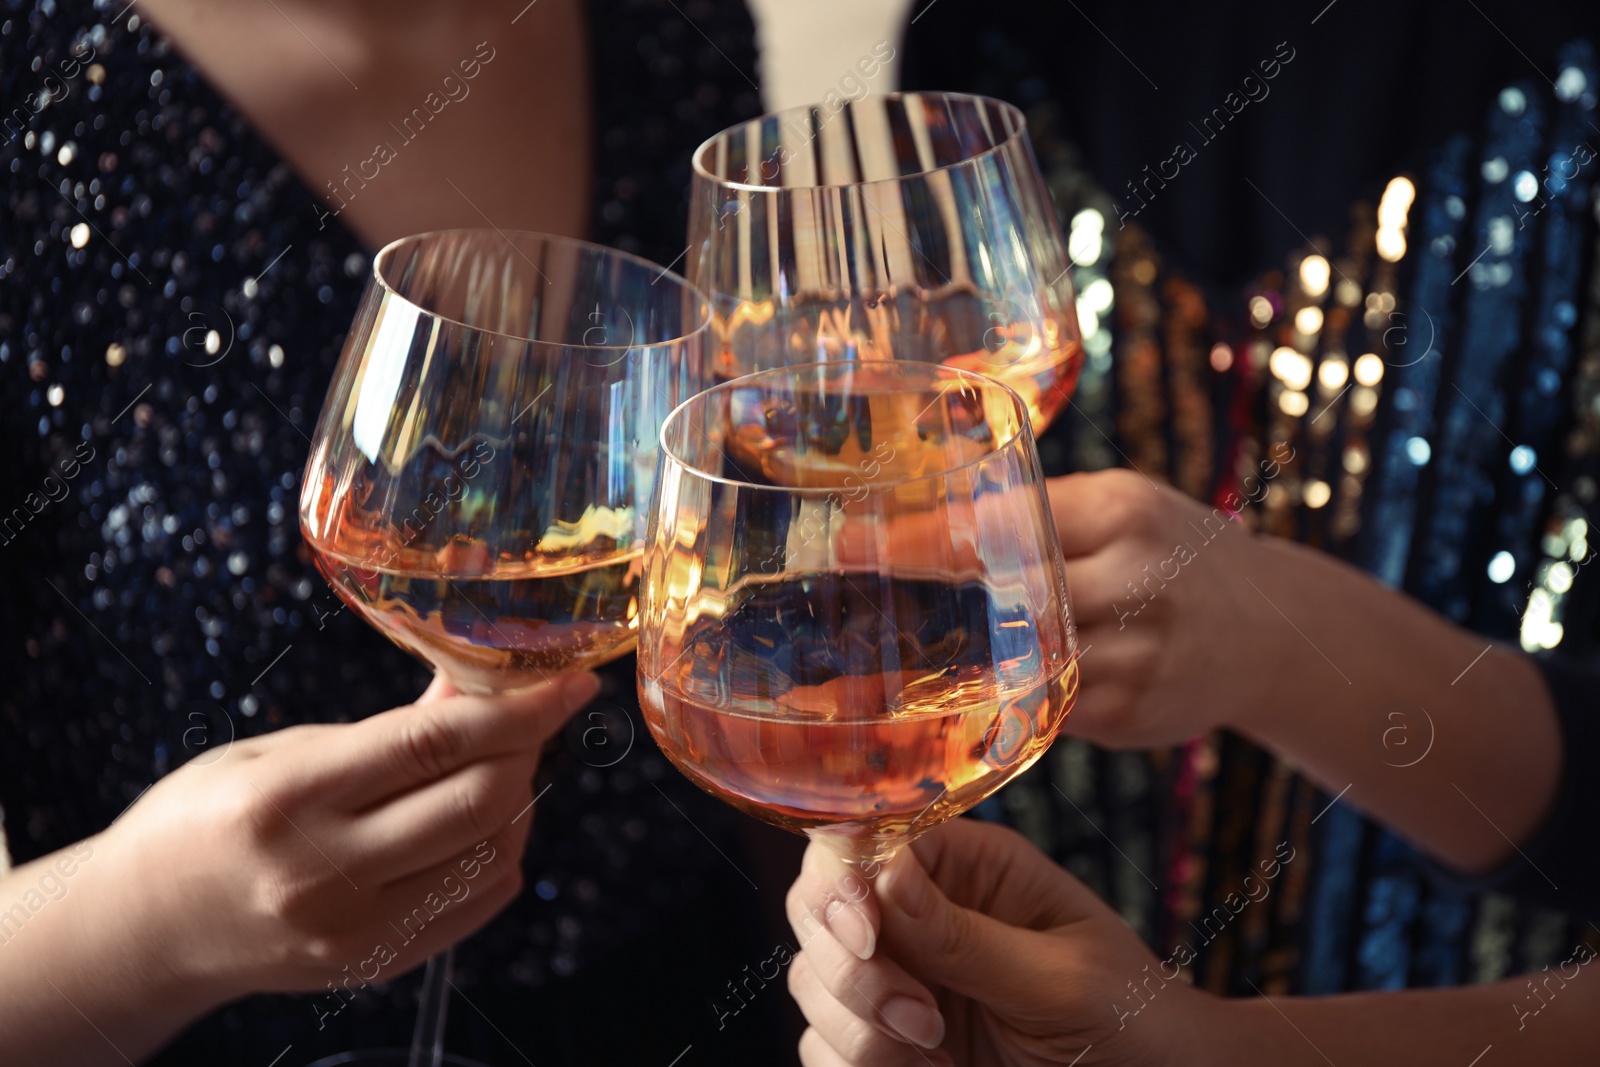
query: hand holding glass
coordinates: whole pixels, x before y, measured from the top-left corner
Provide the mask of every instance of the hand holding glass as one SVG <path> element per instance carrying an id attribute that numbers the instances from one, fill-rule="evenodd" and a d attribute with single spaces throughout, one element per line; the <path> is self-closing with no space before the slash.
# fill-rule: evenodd
<path id="1" fill-rule="evenodd" d="M 701 345 L 710 317 L 703 301 L 682 279 L 638 257 L 564 238 L 490 229 L 445 231 L 403 239 L 383 248 L 344 349 L 316 433 L 300 499 L 301 526 L 318 567 L 343 599 L 371 624 L 444 675 L 462 692 L 484 694 L 526 688 L 558 672 L 589 669 L 631 651 L 636 639 L 643 497 L 652 483 L 658 427 L 666 412 L 702 385 Z M 440 1067 L 451 958 L 448 953 L 430 961 L 409 1067 Z M 364 1054 L 355 1062 L 386 1063 L 380 1054 Z"/>

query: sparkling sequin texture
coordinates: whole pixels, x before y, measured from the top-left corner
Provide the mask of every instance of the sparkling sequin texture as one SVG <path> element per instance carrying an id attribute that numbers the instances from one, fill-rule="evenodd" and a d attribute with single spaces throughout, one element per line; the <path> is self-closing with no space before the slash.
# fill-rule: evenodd
<path id="1" fill-rule="evenodd" d="M 0 466 L 0 572 L 4 581 L 0 709 L 0 796 L 11 853 L 22 862 L 103 828 L 156 778 L 230 740 L 304 721 L 348 720 L 411 701 L 427 681 L 422 668 L 345 610 L 313 569 L 299 534 L 295 505 L 312 427 L 370 263 L 369 251 L 335 221 L 319 232 L 309 189 L 129 4 L 42 1 L 0 5 L 6 203 L 0 214 L 0 354 L 6 462 Z M 739 856 L 730 815 L 668 770 L 637 716 L 629 658 L 609 673 L 607 694 L 558 741 L 547 764 L 523 899 L 462 951 L 458 985 L 539 1063 L 608 1013 L 606 1001 L 565 986 L 533 1010 L 527 992 L 573 977 L 639 1000 L 630 981 L 654 990 L 637 1034 L 587 1035 L 587 1047 L 648 1048 L 664 1062 L 716 1021 L 704 1005 L 760 946 L 741 953 L 754 896 L 720 851 Z M 753 31 L 741 6 L 614 0 L 589 4 L 596 61 L 595 237 L 667 261 L 681 252 L 688 151 L 702 138 L 760 109 L 753 89 Z M 374 991 L 322 1031 L 305 1000 L 261 998 L 201 1027 L 159 1062 L 257 1062 L 295 1041 L 294 1063 L 354 1045 L 404 1041 L 409 1007 Z M 723 921 L 727 945 L 675 964 L 704 973 L 674 985 L 661 972 L 674 958 L 660 931 L 702 928 Z M 463 1053 L 501 1040 L 468 1010 L 452 1014 Z M 753 1063 L 762 1053 L 731 1038 L 723 1050 Z M 777 1039 L 754 1011 L 746 1033 Z"/>

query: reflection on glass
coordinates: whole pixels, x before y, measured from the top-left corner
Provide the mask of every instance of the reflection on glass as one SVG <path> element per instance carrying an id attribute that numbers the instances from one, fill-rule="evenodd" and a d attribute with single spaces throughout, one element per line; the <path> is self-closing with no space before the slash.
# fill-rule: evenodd
<path id="1" fill-rule="evenodd" d="M 302 528 L 319 567 L 344 600 L 395 642 L 440 669 L 463 691 L 496 692 L 533 684 L 549 673 L 593 667 L 630 650 L 635 642 L 644 496 L 652 483 L 659 426 L 666 413 L 702 384 L 707 308 L 683 280 L 641 259 L 583 243 L 535 234 L 463 229 L 408 238 L 384 248 L 352 330 L 317 430 L 301 501 Z"/>
<path id="2" fill-rule="evenodd" d="M 1082 348 L 1064 241 L 1018 109 L 1000 101 L 962 94 L 906 93 L 870 96 L 833 111 L 819 105 L 792 109 L 731 128 L 709 140 L 695 153 L 687 275 L 712 297 L 716 335 L 715 369 L 722 379 L 787 364 L 840 359 L 898 359 L 942 363 L 999 377 L 1024 397 L 1035 432 L 1042 431 L 1069 399 L 1081 366 Z"/>
<path id="3" fill-rule="evenodd" d="M 668 418 L 645 560 L 639 685 L 647 722 L 664 752 L 697 784 L 742 810 L 786 828 L 819 835 L 845 856 L 882 860 L 915 835 L 971 807 L 1034 762 L 1052 742 L 1075 697 L 1079 677 L 1063 565 L 1024 404 L 1014 391 L 986 377 L 932 364 L 883 361 L 810 364 L 766 372 L 724 383 L 686 402 Z"/>

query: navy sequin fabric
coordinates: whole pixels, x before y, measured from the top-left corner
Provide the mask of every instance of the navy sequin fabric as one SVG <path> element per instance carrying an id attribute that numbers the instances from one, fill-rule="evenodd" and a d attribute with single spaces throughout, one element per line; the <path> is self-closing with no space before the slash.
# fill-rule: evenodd
<path id="1" fill-rule="evenodd" d="M 300 722 L 348 720 L 412 701 L 427 681 L 423 669 L 342 607 L 313 568 L 298 531 L 296 504 L 313 424 L 370 266 L 370 252 L 335 220 L 320 228 L 313 193 L 130 4 L 12 0 L 0 5 L 0 102 L 4 109 L 5 210 L 0 213 L 0 391 L 5 461 L 0 471 L 0 804 L 12 856 L 20 863 L 102 829 L 156 778 L 228 741 Z M 451 1048 L 498 1062 L 668 1062 L 693 1041 L 707 1050 L 706 1062 L 781 1062 L 790 1056 L 769 1002 L 727 1020 L 711 1006 L 744 965 L 768 956 L 729 814 L 674 774 L 653 747 L 636 710 L 631 659 L 614 666 L 594 717 L 579 717 L 548 760 L 523 899 L 461 950 L 457 983 L 475 1007 L 452 1012 Z M 740 3 L 595 0 L 588 11 L 596 60 L 594 238 L 668 262 L 682 249 L 689 150 L 703 138 L 758 111 L 752 24 Z M 266 1063 L 290 1044 L 289 1064 L 357 1046 L 405 1043 L 416 979 L 366 993 L 322 1026 L 309 998 L 255 998 L 198 1025 L 156 1063 Z M 624 1005 L 633 1026 L 607 1025 Z"/>

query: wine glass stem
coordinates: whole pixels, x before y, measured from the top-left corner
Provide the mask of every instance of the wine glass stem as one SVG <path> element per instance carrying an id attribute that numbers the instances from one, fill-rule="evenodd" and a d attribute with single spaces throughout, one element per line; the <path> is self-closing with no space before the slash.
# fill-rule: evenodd
<path id="1" fill-rule="evenodd" d="M 906 843 L 904 839 L 885 840 L 824 830 L 806 830 L 808 837 L 825 845 L 840 861 L 871 881 L 882 867 L 888 864 Z"/>
<path id="2" fill-rule="evenodd" d="M 407 1067 L 442 1067 L 444 1055 L 444 1041 L 454 954 L 452 947 L 429 959 L 426 967 L 418 1015 Z"/>

